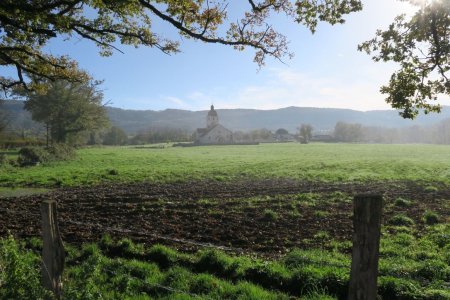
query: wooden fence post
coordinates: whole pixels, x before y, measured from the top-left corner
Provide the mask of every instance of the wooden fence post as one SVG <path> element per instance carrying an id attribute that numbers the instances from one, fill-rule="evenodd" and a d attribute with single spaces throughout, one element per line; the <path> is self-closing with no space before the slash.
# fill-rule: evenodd
<path id="1" fill-rule="evenodd" d="M 353 224 L 354 227 L 352 259 L 348 300 L 375 300 L 377 297 L 377 280 L 378 270 L 379 248 L 381 226 L 382 204 L 382 195 L 356 195 L 353 202 L 354 207 Z"/>
<path id="2" fill-rule="evenodd" d="M 53 200 L 46 200 L 41 203 L 42 229 L 43 240 L 42 263 L 42 272 L 43 286 L 54 293 L 57 299 L 60 299 L 62 286 L 62 276 L 65 258 L 65 253 L 57 221 L 57 202 Z"/>

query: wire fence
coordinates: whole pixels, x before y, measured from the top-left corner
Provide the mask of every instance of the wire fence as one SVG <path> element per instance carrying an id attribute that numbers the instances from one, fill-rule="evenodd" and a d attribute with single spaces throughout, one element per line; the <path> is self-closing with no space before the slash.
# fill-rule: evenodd
<path id="1" fill-rule="evenodd" d="M 62 224 L 70 224 L 98 230 L 102 232 L 116 232 L 128 235 L 132 235 L 148 237 L 155 239 L 181 244 L 185 244 L 205 248 L 216 249 L 222 251 L 228 251 L 236 253 L 248 253 L 249 251 L 243 248 L 233 247 L 201 242 L 189 239 L 178 238 L 149 232 L 112 226 L 107 226 L 97 223 L 81 222 L 68 219 L 59 221 Z M 350 272 L 350 262 L 346 263 L 340 263 L 327 261 L 326 259 L 322 260 L 312 259 L 306 256 L 297 255 L 297 261 L 300 267 L 304 265 L 313 265 L 319 267 L 329 267 L 345 269 Z M 430 281 L 413 275 L 409 273 L 401 274 L 396 274 L 392 272 L 378 272 L 377 276 L 388 276 L 401 279 L 410 278 L 418 282 L 422 285 L 427 285 Z M 155 283 L 146 283 L 156 288 L 165 290 L 170 292 L 186 294 L 196 298 L 200 296 L 187 291 L 181 290 Z M 144 280 L 129 274 L 120 274 L 121 276 L 125 276 L 131 279 Z M 113 274 L 118 275 L 114 270 L 107 268 L 103 268 L 106 272 Z M 47 266 L 43 263 L 45 270 L 47 270 Z M 202 298 L 210 299 L 202 295 Z"/>
<path id="2" fill-rule="evenodd" d="M 113 233 L 114 232 L 138 236 L 151 237 L 151 238 L 180 244 L 190 245 L 203 248 L 214 249 L 227 252 L 236 253 L 249 253 L 249 251 L 243 248 L 219 245 L 187 239 L 172 237 L 165 235 L 157 234 L 146 231 L 142 231 L 102 225 L 98 223 L 82 222 L 71 220 L 61 220 L 60 224 L 69 224 L 91 228 L 94 228 L 100 231 Z M 297 256 L 301 259 L 300 263 L 312 265 L 318 267 L 329 267 L 350 269 L 351 263 L 346 264 L 338 263 L 334 263 L 324 260 L 319 261 L 310 259 L 309 257 L 303 256 Z M 430 281 L 425 279 L 409 276 L 406 271 L 405 274 L 399 274 L 384 272 L 379 272 L 377 276 L 386 276 L 400 279 L 409 278 L 414 280 L 423 285 L 427 285 Z M 380 253 L 379 258 L 383 259 L 384 255 Z M 322 247 L 321 251 L 325 251 Z M 450 287 L 450 283 L 446 284 Z"/>
<path id="3" fill-rule="evenodd" d="M 151 237 L 157 239 L 164 240 L 176 243 L 186 244 L 206 248 L 212 248 L 224 251 L 232 251 L 237 253 L 246 251 L 242 248 L 230 247 L 201 242 L 185 239 L 172 237 L 146 232 L 116 227 L 103 226 L 103 225 L 91 223 L 81 222 L 69 220 L 65 220 L 64 223 L 72 224 L 81 226 L 85 226 L 91 228 L 95 228 L 100 230 L 104 232 L 117 232 L 127 234 L 132 234 L 142 236 L 146 236 Z"/>
<path id="4" fill-rule="evenodd" d="M 178 238 L 142 231 L 127 229 L 116 227 L 105 226 L 97 223 L 81 222 L 70 220 L 65 220 L 61 223 L 74 224 L 72 225 L 85 226 L 91 228 L 95 228 L 104 232 L 117 232 L 125 234 L 129 234 L 139 236 L 146 236 L 157 239 L 168 241 L 175 243 L 185 244 L 204 248 L 213 249 L 235 253 L 248 253 L 249 251 L 245 249 L 237 247 L 233 247 L 195 241 L 193 240 Z M 325 260 L 314 260 L 306 256 L 297 255 L 298 262 L 300 266 L 305 265 L 311 265 L 317 267 L 326 267 L 346 269 L 350 270 L 351 266 L 351 262 L 345 263 L 335 263 Z M 422 278 L 414 277 L 409 274 L 398 274 L 387 272 L 378 272 L 378 276 L 393 277 L 393 278 L 402 279 L 409 278 L 418 282 L 422 285 L 426 285 L 430 283 L 430 281 Z M 320 251 L 326 251 L 322 247 Z M 383 258 L 382 254 L 379 258 Z"/>
<path id="5" fill-rule="evenodd" d="M 82 226 L 86 226 L 90 228 L 95 228 L 100 230 L 104 232 L 116 232 L 128 234 L 132 234 L 140 236 L 145 236 L 177 243 L 192 245 L 204 248 L 214 249 L 223 251 L 227 251 L 235 253 L 248 253 L 249 251 L 245 249 L 236 247 L 232 247 L 207 243 L 184 239 L 171 237 L 152 233 L 134 230 L 126 229 L 115 227 L 110 227 L 92 223 L 80 222 L 70 220 L 66 220 L 63 222 L 67 223 Z M 314 265 L 321 267 L 326 266 L 338 268 L 350 268 L 350 262 L 346 264 L 331 263 L 324 260 L 319 262 L 315 260 L 310 259 L 305 256 L 300 256 L 302 263 L 306 263 Z"/>

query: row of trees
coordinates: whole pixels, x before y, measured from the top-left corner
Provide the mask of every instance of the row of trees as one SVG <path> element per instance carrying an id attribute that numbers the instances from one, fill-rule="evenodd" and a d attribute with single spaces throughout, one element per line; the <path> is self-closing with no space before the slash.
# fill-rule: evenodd
<path id="1" fill-rule="evenodd" d="M 349 143 L 359 142 L 364 143 L 421 143 L 450 144 L 450 118 L 431 126 L 414 126 L 402 128 L 391 128 L 372 126 L 364 126 L 358 123 L 337 122 L 331 135 L 329 141 Z M 119 140 L 111 138 L 119 135 L 115 132 L 121 132 L 120 128 L 113 127 L 109 130 L 107 135 L 103 135 L 102 143 L 106 145 L 140 144 L 166 142 L 187 142 L 192 141 L 192 132 L 181 129 L 171 128 L 152 128 L 142 132 L 126 140 L 124 131 L 121 133 L 123 138 Z M 285 128 L 280 128 L 273 132 L 267 129 L 259 129 L 247 131 L 237 131 L 232 134 L 236 142 L 273 142 L 277 141 L 277 136 L 281 135 L 285 135 L 289 136 L 289 140 L 307 143 L 313 139 L 313 127 L 309 124 L 303 124 L 297 128 L 297 133 L 291 134 Z"/>
<path id="2" fill-rule="evenodd" d="M 133 136 L 128 138 L 125 133 L 119 128 L 114 126 L 105 133 L 97 134 L 96 139 L 91 140 L 98 144 L 111 145 L 122 145 L 127 144 L 136 145 L 152 143 L 171 142 L 192 142 L 194 137 L 191 131 L 179 128 L 161 127 L 154 127 L 144 130 Z M 237 131 L 233 132 L 233 139 L 237 142 L 271 142 L 276 141 L 276 136 L 285 134 L 290 135 L 288 131 L 285 129 L 281 128 L 273 132 L 264 128 L 247 131 Z M 312 126 L 305 124 L 298 128 L 300 132 L 291 136 L 296 140 L 301 140 L 299 133 L 305 135 L 308 142 L 311 138 L 312 134 Z"/>
<path id="3" fill-rule="evenodd" d="M 413 126 L 402 128 L 389 128 L 377 126 L 366 126 L 356 123 L 352 123 L 338 122 L 334 128 L 333 137 L 334 141 L 341 142 L 352 142 L 375 143 L 419 143 L 442 144 L 450 144 L 450 118 L 431 126 Z"/>
<path id="4" fill-rule="evenodd" d="M 340 121 L 341 122 L 337 122 L 335 126 L 333 135 L 335 140 L 341 142 L 358 142 L 362 140 L 363 133 L 362 132 L 362 125 L 357 123 L 353 124 Z"/>
<path id="5" fill-rule="evenodd" d="M 184 129 L 178 128 L 161 127 L 161 128 L 154 127 L 147 130 L 141 132 L 129 139 L 129 143 L 138 145 L 141 144 L 155 143 L 168 142 L 189 142 L 193 141 L 193 136 L 192 132 Z"/>

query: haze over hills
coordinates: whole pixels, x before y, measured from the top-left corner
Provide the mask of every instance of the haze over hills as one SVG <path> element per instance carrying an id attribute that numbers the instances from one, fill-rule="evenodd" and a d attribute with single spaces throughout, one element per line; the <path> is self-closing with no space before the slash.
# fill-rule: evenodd
<path id="1" fill-rule="evenodd" d="M 220 123 L 231 130 L 235 131 L 240 130 L 245 131 L 264 128 L 274 131 L 279 128 L 284 128 L 291 132 L 295 132 L 297 127 L 304 122 L 312 125 L 316 132 L 325 131 L 332 131 L 337 121 L 352 123 L 359 123 L 366 126 L 395 127 L 404 127 L 417 125 L 425 126 L 434 124 L 444 119 L 450 118 L 450 107 L 444 107 L 440 114 L 421 115 L 415 120 L 403 120 L 395 110 L 381 110 L 365 112 L 347 109 L 299 107 L 289 107 L 281 109 L 269 110 L 245 109 L 216 109 L 219 115 Z M 167 109 L 162 111 L 144 110 L 127 110 L 111 107 L 106 107 L 109 116 L 113 125 L 120 127 L 131 135 L 149 128 L 160 127 L 181 128 L 191 131 L 205 126 L 207 111 L 193 111 L 173 109 Z M 28 129 L 39 125 L 32 121 L 29 113 L 23 109 L 23 102 L 14 100 L 4 101 L 2 108 L 9 114 L 10 124 L 13 128 L 23 128 Z"/>
<path id="2" fill-rule="evenodd" d="M 255 129 L 266 128 L 274 131 L 279 128 L 284 128 L 291 132 L 295 132 L 297 127 L 304 122 L 312 125 L 316 131 L 332 131 L 337 121 L 352 123 L 360 123 L 367 126 L 396 127 L 404 127 L 416 125 L 432 125 L 444 119 L 450 118 L 450 107 L 445 107 L 440 114 L 421 115 L 415 121 L 402 119 L 395 110 L 387 110 L 369 111 L 365 112 L 347 109 L 300 107 L 289 107 L 281 109 L 269 110 L 245 109 L 217 109 L 221 125 L 234 131 L 239 130 L 245 131 Z M 207 111 L 193 111 L 170 109 L 161 111 L 143 110 L 125 110 L 108 106 L 108 113 L 113 124 L 122 128 L 129 133 L 131 133 L 151 127 L 171 127 L 188 129 L 193 131 L 197 128 L 205 126 Z"/>

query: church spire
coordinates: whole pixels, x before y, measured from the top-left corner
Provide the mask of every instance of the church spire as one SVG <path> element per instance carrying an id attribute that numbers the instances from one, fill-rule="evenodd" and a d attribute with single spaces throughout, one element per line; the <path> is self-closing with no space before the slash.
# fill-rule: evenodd
<path id="1" fill-rule="evenodd" d="M 219 122 L 218 115 L 216 111 L 214 109 L 214 105 L 211 105 L 211 108 L 209 112 L 208 111 L 207 120 L 207 128 L 210 128 L 216 126 Z"/>

